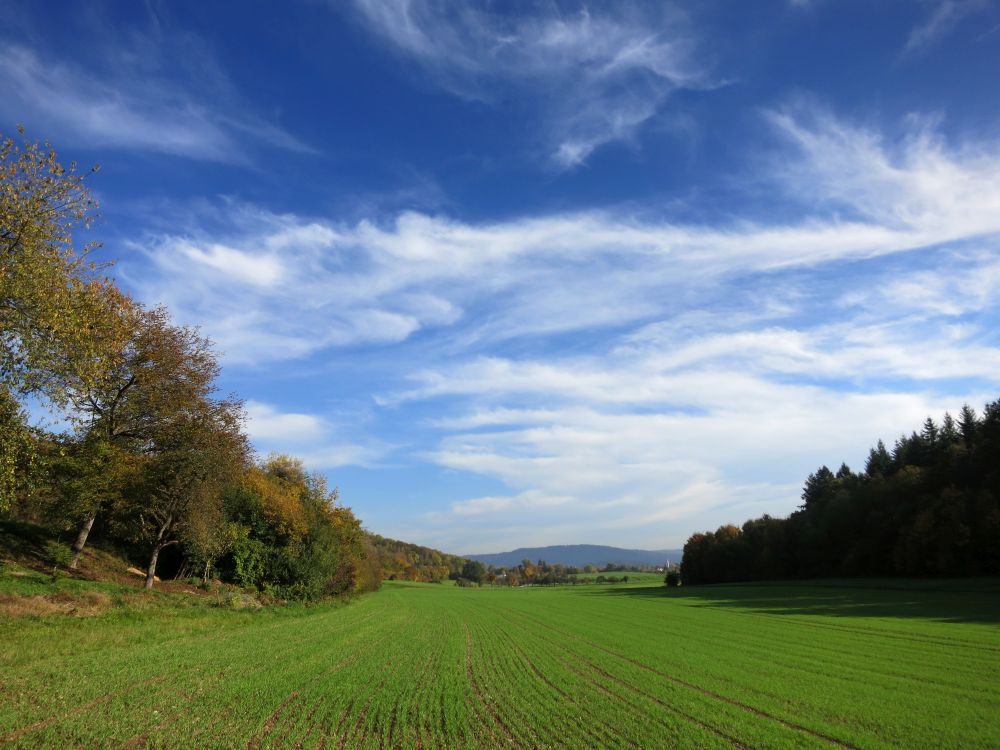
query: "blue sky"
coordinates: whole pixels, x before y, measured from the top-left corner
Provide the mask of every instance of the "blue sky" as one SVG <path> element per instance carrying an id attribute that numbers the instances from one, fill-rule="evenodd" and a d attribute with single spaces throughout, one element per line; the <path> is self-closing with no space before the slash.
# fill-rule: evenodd
<path id="1" fill-rule="evenodd" d="M 691 532 L 796 508 L 804 476 L 822 464 L 861 466 L 870 445 L 917 427 L 925 416 L 995 399 L 1000 385 L 1000 4 L 986 0 L 793 1 L 656 3 L 302 2 L 281 3 L 0 3 L 0 131 L 23 122 L 30 136 L 50 139 L 64 158 L 102 166 L 92 183 L 104 215 L 93 231 L 121 284 L 143 302 L 167 304 L 179 322 L 199 325 L 223 353 L 223 388 L 247 399 L 250 433 L 258 450 L 290 452 L 326 474 L 372 531 L 461 553 L 560 543 L 601 543 L 632 547 L 679 547 Z"/>

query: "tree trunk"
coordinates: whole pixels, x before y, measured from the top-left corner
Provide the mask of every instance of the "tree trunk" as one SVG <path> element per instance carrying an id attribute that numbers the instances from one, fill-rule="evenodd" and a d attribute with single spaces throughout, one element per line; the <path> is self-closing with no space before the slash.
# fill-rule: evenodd
<path id="1" fill-rule="evenodd" d="M 76 569 L 85 546 L 90 532 L 96 520 L 96 514 L 94 514 L 83 524 L 78 534 L 77 538 L 72 547 L 74 554 L 69 566 L 72 569 Z"/>
<path id="2" fill-rule="evenodd" d="M 205 563 L 202 579 L 202 584 L 207 584 L 209 579 L 209 575 L 211 570 L 211 561 L 207 560 Z"/>
<path id="3" fill-rule="evenodd" d="M 154 547 L 148 567 L 144 587 L 146 589 L 152 589 L 154 580 L 157 562 L 159 553 L 162 548 L 158 543 Z"/>
<path id="4" fill-rule="evenodd" d="M 144 588 L 147 589 L 152 589 L 155 576 L 157 562 L 159 553 L 168 544 L 163 541 L 172 523 L 172 515 L 170 515 L 160 527 L 153 549 L 148 568 Z"/>

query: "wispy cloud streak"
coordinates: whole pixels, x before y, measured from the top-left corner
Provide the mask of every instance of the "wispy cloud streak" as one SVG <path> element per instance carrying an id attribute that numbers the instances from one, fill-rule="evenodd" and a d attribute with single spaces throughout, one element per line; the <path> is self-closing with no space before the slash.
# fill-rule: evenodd
<path id="1" fill-rule="evenodd" d="M 572 542 L 577 522 L 653 535 L 696 510 L 720 521 L 795 504 L 798 483 L 817 461 L 861 460 L 866 444 L 967 400 L 979 404 L 1000 384 L 1000 344 L 992 333 L 999 312 L 1000 147 L 993 143 L 950 145 L 923 122 L 894 138 L 845 123 L 822 109 L 799 104 L 765 114 L 781 142 L 765 183 L 787 204 L 791 195 L 801 217 L 777 223 L 750 216 L 714 226 L 635 218 L 609 212 L 568 213 L 479 224 L 409 212 L 386 224 L 364 221 L 349 225 L 230 204 L 233 232 L 153 235 L 140 245 L 158 271 L 141 290 L 142 298 L 165 301 L 192 321 L 202 321 L 233 363 L 321 357 L 324 351 L 353 346 L 376 353 L 407 342 L 409 356 L 393 364 L 374 394 L 381 410 L 434 409 L 436 418 L 423 421 L 438 443 L 422 457 L 444 468 L 494 478 L 511 491 L 456 500 L 449 511 L 427 520 L 428 541 L 461 518 L 464 532 L 496 540 L 498 524 L 527 515 L 546 527 L 549 541 Z M 532 528 L 511 521 L 508 538 L 527 540 Z M 562 505 L 573 505 L 573 521 L 566 521 Z"/>
<path id="2" fill-rule="evenodd" d="M 987 7 L 987 3 L 982 0 L 940 0 L 927 20 L 912 29 L 902 52 L 903 56 L 920 54 L 936 43 L 939 39 L 949 33 L 965 18 Z"/>
<path id="3" fill-rule="evenodd" d="M 247 142 L 307 153 L 312 149 L 281 128 L 246 111 L 232 91 L 215 88 L 198 96 L 196 92 L 206 87 L 193 80 L 174 81 L 153 70 L 137 69 L 130 51 L 108 48 L 102 52 L 110 61 L 101 72 L 42 53 L 25 45 L 5 43 L 0 49 L 0 115 L 27 124 L 33 132 L 43 132 L 60 141 L 99 147 L 149 151 L 209 161 L 248 163 Z M 149 38 L 149 47 L 158 43 Z"/>
<path id="4" fill-rule="evenodd" d="M 709 76 L 707 63 L 699 58 L 694 30 L 681 13 L 661 4 L 656 11 L 641 11 L 635 6 L 607 5 L 564 12 L 543 5 L 530 14 L 511 16 L 486 3 L 456 5 L 428 0 L 408 0 L 400 3 L 377 0 L 359 0 L 355 3 L 367 27 L 406 57 L 417 61 L 437 84 L 459 96 L 508 106 L 513 99 L 530 102 L 546 128 L 549 157 L 556 166 L 566 169 L 582 165 L 596 148 L 612 141 L 630 141 L 642 125 L 654 117 L 675 90 L 700 89 L 714 85 Z"/>
<path id="5" fill-rule="evenodd" d="M 641 323 L 677 314 L 695 292 L 706 302 L 711 291 L 739 277 L 765 282 L 768 274 L 812 269 L 834 262 L 853 262 L 978 238 L 991 248 L 1000 229 L 1000 149 L 993 143 L 953 150 L 926 128 L 911 131 L 899 141 L 887 142 L 879 134 L 851 127 L 820 111 L 788 110 L 766 113 L 788 147 L 771 171 L 772 188 L 802 204 L 802 220 L 769 225 L 748 219 L 710 226 L 640 220 L 604 212 L 560 214 L 477 225 L 409 211 L 388 225 L 362 221 L 351 226 L 231 204 L 232 234 L 155 235 L 140 244 L 160 271 L 141 290 L 204 323 L 234 360 L 289 359 L 334 346 L 401 342 L 419 331 L 460 327 L 460 339 L 469 344 Z"/>

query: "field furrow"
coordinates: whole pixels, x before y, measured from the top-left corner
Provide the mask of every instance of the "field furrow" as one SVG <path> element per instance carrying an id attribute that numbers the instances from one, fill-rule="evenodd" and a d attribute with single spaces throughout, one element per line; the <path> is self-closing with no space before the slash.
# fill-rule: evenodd
<path id="1" fill-rule="evenodd" d="M 193 610 L 181 616 L 148 612 L 59 620 L 48 618 L 0 622 L 2 701 L 0 705 L 0 744 L 17 748 L 321 748 L 325 750 L 495 748 L 834 748 L 1000 748 L 1000 604 L 977 592 L 929 593 L 922 611 L 919 591 L 838 588 L 835 593 L 805 586 L 716 587 L 679 592 L 648 585 L 472 590 L 440 585 L 387 583 L 381 591 L 345 605 L 238 612 Z"/>

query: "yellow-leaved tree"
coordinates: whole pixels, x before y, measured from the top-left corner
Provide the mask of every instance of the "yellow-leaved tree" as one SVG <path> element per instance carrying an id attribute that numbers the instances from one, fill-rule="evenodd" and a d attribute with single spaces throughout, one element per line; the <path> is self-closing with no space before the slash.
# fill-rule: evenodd
<path id="1" fill-rule="evenodd" d="M 64 168 L 51 145 L 0 137 L 0 385 L 6 401 L 26 393 L 41 394 L 57 405 L 65 404 L 67 376 L 88 381 L 106 369 L 108 354 L 117 350 L 119 340 L 127 334 L 118 314 L 123 296 L 101 273 L 100 267 L 87 258 L 95 243 L 75 246 L 73 233 L 91 225 L 98 206 L 73 163 Z M 31 448 L 24 440 L 10 446 L 6 440 L 0 449 L 0 512 L 8 508 L 17 481 L 11 456 Z"/>

